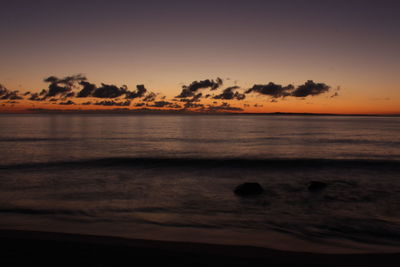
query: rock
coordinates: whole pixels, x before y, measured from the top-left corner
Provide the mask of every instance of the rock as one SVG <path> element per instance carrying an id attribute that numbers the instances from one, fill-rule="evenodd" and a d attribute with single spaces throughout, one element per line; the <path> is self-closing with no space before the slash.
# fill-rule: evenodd
<path id="1" fill-rule="evenodd" d="M 311 192 L 315 192 L 320 191 L 326 188 L 328 185 L 327 183 L 318 181 L 311 181 L 308 186 L 308 190 Z"/>
<path id="2" fill-rule="evenodd" d="M 264 190 L 262 186 L 258 183 L 244 183 L 239 185 L 235 188 L 234 193 L 239 196 L 247 196 L 258 195 L 264 192 Z"/>

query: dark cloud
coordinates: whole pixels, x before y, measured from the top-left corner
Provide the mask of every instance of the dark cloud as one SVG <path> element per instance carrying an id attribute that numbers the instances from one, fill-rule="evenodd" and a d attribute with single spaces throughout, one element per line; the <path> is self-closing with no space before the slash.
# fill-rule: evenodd
<path id="1" fill-rule="evenodd" d="M 316 96 L 329 91 L 330 87 L 324 83 L 316 83 L 311 80 L 306 81 L 304 84 L 297 87 L 291 94 L 291 96 L 298 97 Z"/>
<path id="2" fill-rule="evenodd" d="M 243 111 L 243 109 L 238 107 L 233 107 L 228 103 L 224 102 L 220 105 L 214 106 L 210 105 L 205 109 L 204 110 L 204 111 L 213 112 L 219 112 L 228 111 L 226 112 L 235 111 Z"/>
<path id="3" fill-rule="evenodd" d="M 71 88 L 69 88 L 65 86 L 59 86 L 59 85 L 55 83 L 51 83 L 48 88 L 49 88 L 47 94 L 46 92 L 45 98 L 48 97 L 53 97 L 58 95 L 62 95 L 67 93 L 71 91 Z"/>
<path id="4" fill-rule="evenodd" d="M 215 82 L 213 86 L 212 85 L 211 90 L 215 90 L 219 88 L 219 87 L 223 85 L 223 80 L 221 78 L 217 77 Z"/>
<path id="5" fill-rule="evenodd" d="M 211 90 L 215 90 L 219 88 L 223 83 L 223 81 L 221 78 L 217 78 L 214 82 L 214 80 L 209 80 L 209 79 L 201 81 L 196 81 L 192 82 L 189 86 L 183 85 L 181 93 L 177 96 L 175 97 L 179 98 L 186 98 L 195 96 L 196 92 L 201 89 L 205 89 L 208 88 Z"/>
<path id="6" fill-rule="evenodd" d="M 126 85 L 119 87 L 115 85 L 110 85 L 102 83 L 100 87 L 94 90 L 92 96 L 98 98 L 116 98 L 121 96 L 127 93 L 128 91 L 128 89 Z"/>
<path id="7" fill-rule="evenodd" d="M 50 83 L 63 84 L 67 86 L 71 87 L 76 83 L 87 80 L 87 78 L 81 74 L 79 74 L 75 75 L 67 76 L 61 79 L 55 76 L 49 76 L 49 77 L 44 79 L 44 81 Z"/>
<path id="8" fill-rule="evenodd" d="M 93 83 L 90 83 L 85 76 L 80 74 L 60 78 L 53 76 L 47 77 L 44 81 L 49 83 L 48 90 L 44 89 L 39 93 L 28 93 L 21 94 L 17 91 L 10 91 L 0 84 L 0 99 L 13 100 L 23 99 L 23 98 L 34 101 L 50 101 L 57 102 L 64 101 L 58 105 L 76 105 L 72 100 L 78 98 L 101 98 L 97 100 L 89 99 L 92 101 L 80 104 L 82 105 L 123 106 L 130 106 L 133 99 L 140 99 L 140 102 L 132 105 L 136 107 L 168 108 L 179 109 L 193 109 L 201 111 L 243 111 L 238 107 L 233 107 L 226 103 L 220 104 L 213 100 L 244 100 L 249 93 L 271 96 L 270 102 L 274 103 L 281 99 L 288 97 L 304 98 L 308 96 L 316 96 L 330 91 L 331 87 L 323 83 L 319 83 L 309 80 L 303 84 L 296 87 L 290 84 L 285 86 L 271 82 L 267 84 L 257 84 L 243 92 L 238 85 L 222 88 L 223 80 L 220 78 L 195 81 L 188 85 L 183 85 L 181 93 L 174 99 L 170 99 L 155 93 L 148 91 L 145 86 L 141 84 L 136 86 L 136 90 L 130 91 L 126 85 L 120 86 L 102 83 L 100 87 Z M 205 97 L 215 102 L 211 105 L 207 105 L 201 102 Z M 329 94 L 330 97 L 336 97 L 340 88 L 338 87 Z M 245 104 L 244 107 L 250 107 L 250 104 Z M 261 107 L 257 103 L 254 107 Z"/>
<path id="9" fill-rule="evenodd" d="M 52 83 L 58 83 L 59 80 L 60 79 L 54 76 L 49 76 L 49 77 L 44 79 L 43 81 L 45 82 Z"/>
<path id="10" fill-rule="evenodd" d="M 90 83 L 86 81 L 81 81 L 79 84 L 83 87 L 76 96 L 80 98 L 86 97 L 105 98 L 116 98 L 125 95 L 125 98 L 128 99 L 141 98 L 146 94 L 147 90 L 144 85 L 137 85 L 137 90 L 133 92 L 128 90 L 128 87 L 125 85 L 119 87 L 115 85 L 110 85 L 102 83 L 101 86 L 97 88 L 95 84 Z"/>
<path id="11" fill-rule="evenodd" d="M 339 96 L 339 94 L 340 93 L 336 92 L 334 94 L 329 97 L 333 98 Z"/>
<path id="12" fill-rule="evenodd" d="M 157 95 L 155 93 L 151 92 L 147 94 L 143 99 L 143 101 L 148 102 L 153 102 L 156 98 Z"/>
<path id="13" fill-rule="evenodd" d="M 66 98 L 73 97 L 75 96 L 75 92 L 70 92 L 65 95 Z"/>
<path id="14" fill-rule="evenodd" d="M 153 105 L 149 105 L 149 107 L 156 107 L 161 108 L 165 107 L 172 108 L 181 108 L 181 106 L 175 103 L 170 102 L 166 101 L 155 101 Z"/>
<path id="15" fill-rule="evenodd" d="M 126 98 L 129 99 L 139 98 L 144 97 L 147 91 L 147 90 L 144 85 L 137 85 L 137 90 L 134 92 L 129 92 L 126 94 Z"/>
<path id="16" fill-rule="evenodd" d="M 201 98 L 204 95 L 201 93 L 199 93 L 190 98 L 182 98 L 178 100 L 174 100 L 176 101 L 188 103 L 190 102 L 191 103 L 196 102 L 200 102 Z"/>
<path id="17" fill-rule="evenodd" d="M 59 105 L 75 105 L 75 103 L 73 101 L 69 100 L 65 102 L 60 102 Z"/>
<path id="18" fill-rule="evenodd" d="M 78 75 L 67 76 L 61 79 L 55 76 L 51 76 L 47 78 L 44 79 L 44 83 L 45 82 L 49 83 L 48 91 L 44 94 L 43 94 L 45 98 L 50 97 L 54 97 L 58 95 L 60 95 L 64 96 L 72 91 L 72 87 L 73 88 L 78 84 L 83 81 L 86 81 L 87 79 L 86 77 L 80 74 L 76 74 Z"/>
<path id="19" fill-rule="evenodd" d="M 197 109 L 197 108 L 204 109 L 205 105 L 204 107 L 204 104 L 195 103 L 191 102 L 186 102 L 183 106 L 184 109 L 192 108 Z"/>
<path id="20" fill-rule="evenodd" d="M 38 93 L 32 93 L 28 99 L 28 100 L 35 101 L 41 101 L 42 99 L 39 95 Z"/>
<path id="21" fill-rule="evenodd" d="M 121 102 L 117 102 L 113 100 L 106 100 L 102 101 L 94 103 L 94 105 L 111 106 L 129 106 L 131 103 L 131 101 L 129 100 Z"/>
<path id="22" fill-rule="evenodd" d="M 19 94 L 19 91 L 11 91 L 9 90 L 4 86 L 0 84 L 0 100 L 19 100 L 24 98 Z"/>
<path id="23" fill-rule="evenodd" d="M 173 103 L 166 101 L 157 101 L 152 105 L 148 105 L 151 107 L 164 107 L 169 105 Z"/>
<path id="24" fill-rule="evenodd" d="M 82 81 L 79 83 L 83 88 L 78 92 L 77 97 L 80 98 L 87 97 L 91 96 L 91 95 L 96 89 L 97 88 L 96 85 L 85 81 Z"/>
<path id="25" fill-rule="evenodd" d="M 234 99 L 238 100 L 242 100 L 245 99 L 245 94 L 240 93 L 237 91 L 233 91 L 241 88 L 238 86 L 234 86 L 224 89 L 222 93 L 213 97 L 215 99 L 230 100 Z"/>
<path id="26" fill-rule="evenodd" d="M 142 85 L 137 85 L 137 90 L 133 92 L 129 91 L 127 85 L 120 86 L 109 84 L 102 83 L 100 87 L 97 87 L 95 84 L 88 82 L 86 77 L 80 74 L 74 75 L 65 77 L 61 79 L 55 76 L 50 76 L 43 81 L 50 83 L 48 90 L 43 92 L 44 99 L 48 97 L 53 97 L 57 96 L 64 97 L 71 97 L 75 96 L 75 92 L 73 92 L 73 89 L 81 89 L 76 93 L 76 97 L 81 98 L 87 97 L 102 98 L 117 98 L 125 95 L 127 99 L 139 98 L 144 96 L 148 90 Z"/>
<path id="27" fill-rule="evenodd" d="M 253 92 L 258 93 L 264 95 L 270 96 L 273 98 L 282 98 L 290 96 L 293 97 L 303 97 L 320 95 L 329 91 L 331 87 L 323 83 L 316 83 L 311 80 L 309 80 L 302 85 L 295 87 L 291 84 L 284 86 L 271 82 L 265 85 L 255 85 L 244 93 L 248 94 Z"/>
<path id="28" fill-rule="evenodd" d="M 341 88 L 339 85 L 336 89 L 336 90 L 333 95 L 329 96 L 332 98 L 339 96 L 339 92 L 341 89 Z"/>
<path id="29" fill-rule="evenodd" d="M 87 79 L 87 78 L 81 74 L 77 74 L 77 75 L 68 76 L 63 78 L 58 81 L 59 84 L 63 84 L 69 87 L 73 87 L 77 83 L 88 80 Z"/>
<path id="30" fill-rule="evenodd" d="M 249 89 L 245 92 L 246 94 L 254 92 L 264 95 L 267 95 L 272 97 L 275 98 L 285 97 L 290 95 L 292 90 L 294 89 L 294 86 L 290 84 L 286 86 L 284 86 L 271 82 L 265 85 L 255 85 L 251 88 Z"/>

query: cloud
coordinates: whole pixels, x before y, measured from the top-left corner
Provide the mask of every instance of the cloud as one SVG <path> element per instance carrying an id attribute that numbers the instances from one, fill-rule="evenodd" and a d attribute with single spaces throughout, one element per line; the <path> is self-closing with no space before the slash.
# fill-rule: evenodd
<path id="1" fill-rule="evenodd" d="M 339 96 L 339 94 L 340 93 L 336 92 L 334 94 L 329 97 L 333 98 Z"/>
<path id="2" fill-rule="evenodd" d="M 131 102 L 132 101 L 128 100 L 123 102 L 117 102 L 113 100 L 106 100 L 102 101 L 94 103 L 94 105 L 111 106 L 130 106 Z"/>
<path id="3" fill-rule="evenodd" d="M 50 88 L 49 89 L 46 95 L 45 94 L 45 98 L 49 97 L 53 97 L 61 94 L 62 95 L 67 93 L 71 91 L 71 88 L 69 88 L 65 86 L 59 86 L 59 85 L 55 83 L 51 83 L 48 88 Z"/>
<path id="4" fill-rule="evenodd" d="M 87 78 L 81 74 L 76 74 L 78 75 L 67 76 L 62 79 L 58 80 L 58 82 L 56 83 L 63 84 L 69 87 L 73 87 L 75 84 L 80 82 L 88 80 L 87 79 Z"/>
<path id="5" fill-rule="evenodd" d="M 92 94 L 93 97 L 100 98 L 116 98 L 121 96 L 127 93 L 128 91 L 128 89 L 126 85 L 119 87 L 115 85 L 110 85 L 102 83 L 100 87 L 94 90 L 94 91 Z"/>
<path id="6" fill-rule="evenodd" d="M 178 100 L 174 99 L 174 101 L 187 102 L 185 103 L 193 102 L 191 103 L 196 102 L 200 102 L 201 98 L 204 95 L 201 93 L 197 93 L 199 94 L 193 95 L 193 97 L 189 98 L 182 98 Z"/>
<path id="7" fill-rule="evenodd" d="M 169 105 L 173 103 L 166 101 L 157 101 L 152 105 L 149 106 L 152 107 L 164 107 Z"/>
<path id="8" fill-rule="evenodd" d="M 119 86 L 112 84 L 101 83 L 99 87 L 95 84 L 88 81 L 86 77 L 80 74 L 59 78 L 52 75 L 43 80 L 48 83 L 48 90 L 44 89 L 39 93 L 31 93 L 27 92 L 21 95 L 18 91 L 10 91 L 0 84 L 0 99 L 15 100 L 24 98 L 33 101 L 62 102 L 58 105 L 91 105 L 114 106 L 128 106 L 158 108 L 191 109 L 202 111 L 241 111 L 244 109 L 237 107 L 233 107 L 226 103 L 219 105 L 220 101 L 213 100 L 243 100 L 247 98 L 247 94 L 256 94 L 270 96 L 268 102 L 275 103 L 286 97 L 303 98 L 310 96 L 316 96 L 330 91 L 331 87 L 324 83 L 317 83 L 310 79 L 303 84 L 296 87 L 291 84 L 285 86 L 271 82 L 264 84 L 254 84 L 251 88 L 244 90 L 235 84 L 234 86 L 223 88 L 223 80 L 220 78 L 194 81 L 188 85 L 183 85 L 180 94 L 172 99 L 166 97 L 156 93 L 148 91 L 143 84 L 136 85 L 136 89 L 130 91 L 126 85 Z M 339 87 L 328 94 L 332 98 L 338 96 Z M 76 103 L 72 101 L 81 98 L 89 98 L 90 102 L 81 103 L 82 101 Z M 244 107 L 260 107 L 260 105 L 251 105 L 245 101 Z M 215 101 L 210 105 L 201 101 L 207 98 L 210 102 Z M 133 99 L 140 99 L 139 103 L 132 104 Z M 94 98 L 98 98 L 97 102 Z"/>
<path id="9" fill-rule="evenodd" d="M 135 92 L 131 92 L 127 93 L 126 98 L 129 99 L 140 98 L 144 96 L 145 96 L 146 92 L 147 92 L 147 90 L 144 85 L 137 85 L 137 90 Z"/>
<path id="10" fill-rule="evenodd" d="M 290 84 L 286 86 L 284 86 L 271 82 L 265 85 L 255 85 L 244 93 L 248 94 L 254 92 L 264 95 L 267 95 L 272 97 L 275 98 L 285 97 L 290 95 L 292 90 L 294 89 L 294 86 Z"/>
<path id="11" fill-rule="evenodd" d="M 238 100 L 242 100 L 245 99 L 245 94 L 240 93 L 236 91 L 237 92 L 233 91 L 240 88 L 239 86 L 233 86 L 225 89 L 224 89 L 222 93 L 213 97 L 215 99 L 230 100 L 234 99 Z"/>
<path id="12" fill-rule="evenodd" d="M 144 97 L 147 91 L 144 85 L 137 85 L 137 90 L 133 92 L 128 90 L 128 88 L 126 85 L 118 86 L 113 84 L 109 84 L 101 83 L 101 87 L 98 87 L 93 83 L 88 82 L 86 77 L 80 74 L 76 74 L 78 75 L 67 76 L 63 78 L 59 78 L 55 76 L 51 76 L 43 80 L 49 83 L 48 91 L 44 90 L 40 95 L 42 95 L 44 100 L 49 97 L 56 97 L 67 98 L 76 96 L 78 98 L 92 97 L 97 98 L 117 98 L 125 95 L 125 98 L 130 99 Z M 80 89 L 77 93 L 73 92 L 73 89 Z M 35 100 L 41 100 L 37 97 L 34 97 Z"/>
<path id="13" fill-rule="evenodd" d="M 28 99 L 28 100 L 35 101 L 41 101 L 42 99 L 39 95 L 38 93 L 32 93 Z"/>
<path id="14" fill-rule="evenodd" d="M 330 96 L 330 98 L 338 97 L 339 95 L 339 91 L 342 89 L 340 88 L 342 87 L 338 86 L 335 91 L 333 95 Z"/>
<path id="15" fill-rule="evenodd" d="M 304 84 L 297 87 L 291 94 L 291 96 L 297 97 L 301 97 L 314 96 L 319 95 L 323 93 L 328 92 L 331 87 L 327 85 L 324 83 L 316 83 L 311 80 L 306 81 Z"/>
<path id="16" fill-rule="evenodd" d="M 44 89 L 43 88 L 39 95 L 41 96 L 45 96 L 47 93 L 48 92 Z"/>
<path id="17" fill-rule="evenodd" d="M 148 102 L 153 102 L 156 98 L 157 95 L 155 93 L 151 92 L 147 94 L 143 99 L 143 101 Z"/>
<path id="18" fill-rule="evenodd" d="M 0 100 L 19 100 L 24 98 L 19 94 L 19 91 L 11 91 L 9 90 L 4 86 L 0 84 Z"/>
<path id="19" fill-rule="evenodd" d="M 91 95 L 96 89 L 97 88 L 95 84 L 90 83 L 86 81 L 81 81 L 80 84 L 83 88 L 78 92 L 77 97 L 80 98 L 87 97 L 91 96 Z"/>
<path id="20" fill-rule="evenodd" d="M 166 101 L 155 101 L 153 105 L 149 105 L 149 107 L 155 107 L 162 108 L 160 107 L 176 108 L 181 108 L 181 106 L 175 103 L 170 102 Z"/>
<path id="21" fill-rule="evenodd" d="M 59 105 L 75 105 L 75 103 L 73 101 L 69 100 L 68 101 L 59 103 Z"/>
<path id="22" fill-rule="evenodd" d="M 197 109 L 197 108 L 204 109 L 205 105 L 204 107 L 204 104 L 200 104 L 191 102 L 186 102 L 183 106 L 184 109 L 192 108 Z"/>
<path id="23" fill-rule="evenodd" d="M 238 107 L 233 107 L 229 104 L 225 102 L 224 102 L 220 105 L 215 106 L 209 105 L 208 106 L 204 111 L 218 112 L 229 111 L 243 111 L 243 109 Z"/>
<path id="24" fill-rule="evenodd" d="M 119 87 L 115 85 L 110 85 L 102 83 L 100 87 L 96 88 L 98 87 L 94 84 L 86 81 L 81 81 L 79 84 L 83 87 L 76 96 L 80 98 L 86 97 L 105 98 L 116 98 L 125 95 L 125 98 L 128 99 L 140 98 L 144 96 L 147 91 L 144 85 L 137 85 L 137 90 L 133 92 L 128 90 L 128 87 L 125 85 Z"/>
<path id="25" fill-rule="evenodd" d="M 244 93 L 248 94 L 253 92 L 269 96 L 273 98 L 283 98 L 288 96 L 293 97 L 303 98 L 309 96 L 316 96 L 325 93 L 329 91 L 331 87 L 323 83 L 316 83 L 312 80 L 308 80 L 308 81 L 301 85 L 296 87 L 290 84 L 286 86 L 284 86 L 271 82 L 265 85 L 255 85 Z"/>
<path id="26" fill-rule="evenodd" d="M 196 93 L 198 91 L 201 89 L 205 89 L 208 88 L 211 90 L 215 90 L 219 88 L 223 83 L 222 79 L 218 77 L 215 81 L 213 80 L 209 80 L 209 79 L 201 81 L 196 81 L 192 82 L 189 86 L 183 85 L 181 93 L 175 98 L 184 98 L 193 97 Z"/>
<path id="27" fill-rule="evenodd" d="M 70 92 L 66 94 L 65 97 L 65 98 L 74 97 L 75 96 L 75 92 Z"/>
<path id="28" fill-rule="evenodd" d="M 45 82 L 49 83 L 48 90 L 44 95 L 44 98 L 50 97 L 54 97 L 58 95 L 60 95 L 64 96 L 71 92 L 73 87 L 74 87 L 81 82 L 87 80 L 87 78 L 80 74 L 76 74 L 78 75 L 67 76 L 61 79 L 55 76 L 48 76 L 50 77 L 44 79 L 44 83 Z"/>

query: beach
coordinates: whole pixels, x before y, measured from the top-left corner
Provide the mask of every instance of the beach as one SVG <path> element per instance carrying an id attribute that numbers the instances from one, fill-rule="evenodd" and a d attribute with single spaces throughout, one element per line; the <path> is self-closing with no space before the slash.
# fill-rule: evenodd
<path id="1" fill-rule="evenodd" d="M 2 246 L 0 263 L 4 266 L 114 266 L 235 266 L 363 266 L 396 266 L 400 258 L 400 253 L 376 254 L 324 254 L 293 252 L 281 251 L 263 248 L 247 246 L 235 246 L 181 242 L 173 242 L 120 238 L 112 237 L 28 231 L 0 230 L 0 238 Z"/>

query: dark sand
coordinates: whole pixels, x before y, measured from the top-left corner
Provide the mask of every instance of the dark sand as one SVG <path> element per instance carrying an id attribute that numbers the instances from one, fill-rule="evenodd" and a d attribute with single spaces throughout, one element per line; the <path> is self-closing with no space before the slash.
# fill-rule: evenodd
<path id="1" fill-rule="evenodd" d="M 400 254 L 349 254 L 345 255 L 304 253 L 289 252 L 246 246 L 230 246 L 207 244 L 158 241 L 119 238 L 115 237 L 94 236 L 70 234 L 8 230 L 0 230 L 1 249 L 0 254 L 0 266 L 399 266 Z"/>

